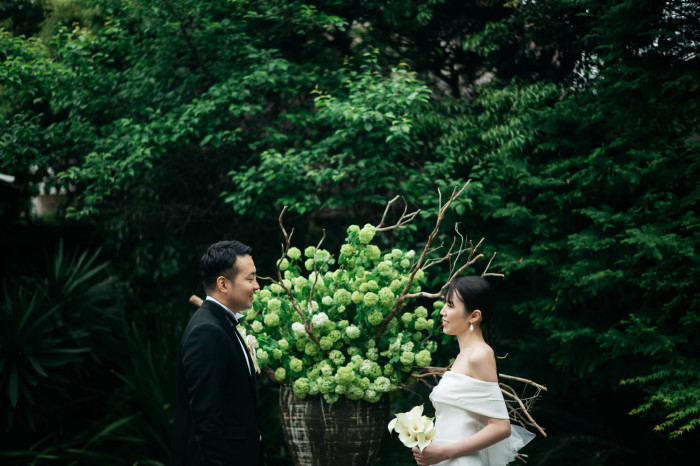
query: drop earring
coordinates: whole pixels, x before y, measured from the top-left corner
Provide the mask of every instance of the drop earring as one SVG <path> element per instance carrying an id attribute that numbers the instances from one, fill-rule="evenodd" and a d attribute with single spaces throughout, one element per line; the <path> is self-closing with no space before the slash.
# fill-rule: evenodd
<path id="1" fill-rule="evenodd" d="M 474 331 L 474 328 L 473 324 L 470 324 L 469 331 L 472 332 Z"/>

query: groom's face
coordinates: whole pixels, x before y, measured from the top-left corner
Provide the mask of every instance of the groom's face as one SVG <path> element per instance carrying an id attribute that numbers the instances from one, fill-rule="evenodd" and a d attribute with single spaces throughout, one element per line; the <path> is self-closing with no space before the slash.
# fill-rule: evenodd
<path id="1" fill-rule="evenodd" d="M 233 279 L 227 279 L 226 295 L 227 307 L 234 312 L 242 311 L 251 308 L 254 294 L 260 288 L 257 282 L 256 275 L 256 268 L 252 256 L 249 255 L 237 256 L 234 268 L 237 272 Z"/>

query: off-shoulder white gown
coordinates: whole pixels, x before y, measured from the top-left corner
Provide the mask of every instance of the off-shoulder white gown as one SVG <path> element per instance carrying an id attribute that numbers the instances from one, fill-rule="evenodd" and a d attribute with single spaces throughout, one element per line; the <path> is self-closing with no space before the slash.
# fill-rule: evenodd
<path id="1" fill-rule="evenodd" d="M 497 382 L 486 382 L 462 374 L 446 371 L 438 385 L 431 391 L 430 400 L 435 408 L 437 436 L 434 440 L 435 444 L 443 445 L 453 443 L 473 435 L 487 424 L 487 418 L 508 419 L 507 407 Z M 490 466 L 505 465 L 515 459 L 518 450 L 533 439 L 535 435 L 521 427 L 512 425 L 510 437 L 474 454 L 437 463 L 441 466 Z"/>

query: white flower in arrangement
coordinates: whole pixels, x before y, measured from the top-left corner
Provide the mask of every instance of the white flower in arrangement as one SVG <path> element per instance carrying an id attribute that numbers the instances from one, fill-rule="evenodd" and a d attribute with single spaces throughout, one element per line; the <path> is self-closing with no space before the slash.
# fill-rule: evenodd
<path id="1" fill-rule="evenodd" d="M 327 323 L 329 319 L 327 315 L 323 312 L 316 314 L 312 317 L 312 325 L 315 327 L 321 327 Z"/>
<path id="2" fill-rule="evenodd" d="M 434 425 L 432 418 L 422 415 L 423 409 L 423 404 L 415 407 L 408 412 L 402 413 L 398 413 L 394 419 L 388 425 L 389 433 L 393 430 L 399 434 L 400 441 L 407 447 L 411 448 L 418 446 L 421 452 L 424 448 L 430 444 L 437 434 L 437 430 Z"/>
<path id="3" fill-rule="evenodd" d="M 298 337 L 302 337 L 306 335 L 306 330 L 303 324 L 299 322 L 294 322 L 291 327 L 294 334 Z"/>

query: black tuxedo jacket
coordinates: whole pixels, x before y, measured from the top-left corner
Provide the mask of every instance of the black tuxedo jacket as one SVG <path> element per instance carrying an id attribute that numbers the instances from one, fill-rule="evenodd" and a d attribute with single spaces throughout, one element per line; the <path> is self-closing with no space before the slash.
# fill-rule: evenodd
<path id="1" fill-rule="evenodd" d="M 181 341 L 178 362 L 176 403 L 171 455 L 171 466 L 219 465 L 238 466 L 260 466 L 264 463 L 257 411 L 258 399 L 255 375 L 251 375 L 246 360 L 249 356 L 244 352 L 235 328 L 231 325 L 230 314 L 217 303 L 205 300 L 189 321 Z"/>

